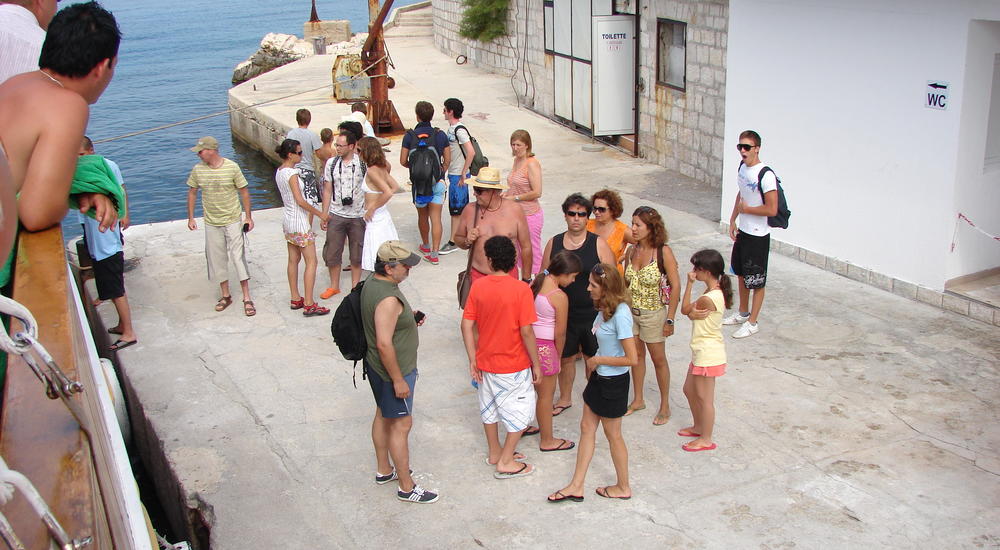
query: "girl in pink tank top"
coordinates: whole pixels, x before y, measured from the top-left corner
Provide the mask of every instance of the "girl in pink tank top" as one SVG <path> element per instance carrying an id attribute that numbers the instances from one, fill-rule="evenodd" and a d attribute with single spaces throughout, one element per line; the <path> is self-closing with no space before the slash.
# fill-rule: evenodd
<path id="1" fill-rule="evenodd" d="M 543 377 L 541 383 L 537 386 L 536 417 L 539 424 L 537 428 L 530 426 L 525 431 L 525 435 L 541 434 L 539 449 L 544 452 L 574 449 L 575 445 L 572 441 L 554 438 L 552 427 L 552 409 L 557 376 L 560 371 L 560 360 L 565 337 L 569 306 L 568 298 L 561 288 L 573 283 L 582 266 L 576 255 L 568 251 L 562 251 L 554 255 L 547 270 L 538 274 L 532 284 L 532 290 L 535 295 L 536 314 L 538 319 L 533 325 Z"/>
<path id="2" fill-rule="evenodd" d="M 508 176 L 508 189 L 504 196 L 520 204 L 526 216 L 532 248 L 532 260 L 533 272 L 537 273 L 541 268 L 543 249 L 541 234 L 544 216 L 538 200 L 542 194 L 542 176 L 540 164 L 531 149 L 531 140 L 530 135 L 527 131 L 519 129 L 513 132 L 510 139 L 510 144 L 514 160 L 512 168 Z M 520 254 L 519 250 L 517 266 L 521 270 Z"/>

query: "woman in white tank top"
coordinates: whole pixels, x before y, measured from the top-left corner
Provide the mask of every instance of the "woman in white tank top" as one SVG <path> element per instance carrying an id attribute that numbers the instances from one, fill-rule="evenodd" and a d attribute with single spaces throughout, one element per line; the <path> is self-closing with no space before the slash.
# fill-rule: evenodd
<path id="1" fill-rule="evenodd" d="M 384 156 L 381 146 L 376 138 L 364 137 L 358 141 L 357 152 L 368 168 L 362 188 L 365 194 L 365 215 L 366 226 L 362 252 L 362 269 L 373 272 L 378 248 L 385 241 L 398 239 L 397 231 L 386 204 L 399 189 L 399 185 L 389 172 L 390 167 Z"/>

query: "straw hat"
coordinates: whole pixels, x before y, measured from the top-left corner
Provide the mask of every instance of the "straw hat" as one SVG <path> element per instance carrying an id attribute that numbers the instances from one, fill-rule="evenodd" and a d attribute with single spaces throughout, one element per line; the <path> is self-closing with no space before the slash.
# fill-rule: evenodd
<path id="1" fill-rule="evenodd" d="M 479 174 L 465 181 L 475 187 L 489 189 L 505 190 L 507 187 L 506 183 L 502 181 L 499 169 L 492 167 L 486 166 L 479 169 Z"/>

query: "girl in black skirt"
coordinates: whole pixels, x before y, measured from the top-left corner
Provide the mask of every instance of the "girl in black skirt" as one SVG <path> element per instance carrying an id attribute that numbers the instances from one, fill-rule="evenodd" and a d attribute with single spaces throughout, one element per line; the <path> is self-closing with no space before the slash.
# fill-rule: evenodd
<path id="1" fill-rule="evenodd" d="M 626 297 L 624 280 L 615 266 L 598 263 L 590 273 L 588 290 L 598 311 L 593 327 L 599 348 L 596 355 L 586 360 L 586 372 L 588 383 L 583 393 L 584 406 L 575 472 L 569 485 L 550 495 L 548 501 L 554 503 L 569 500 L 576 502 L 583 501 L 584 482 L 594 451 L 598 423 L 602 424 L 608 440 L 617 478 L 617 484 L 597 488 L 596 493 L 604 498 L 630 499 L 632 494 L 628 479 L 628 451 L 621 432 L 621 419 L 626 412 L 629 390 L 629 368 L 635 365 L 637 358 L 632 329 L 632 316 Z"/>

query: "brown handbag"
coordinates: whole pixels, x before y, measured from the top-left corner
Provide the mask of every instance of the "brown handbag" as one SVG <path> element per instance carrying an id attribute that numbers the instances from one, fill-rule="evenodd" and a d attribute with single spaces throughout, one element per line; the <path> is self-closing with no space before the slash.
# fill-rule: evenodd
<path id="1" fill-rule="evenodd" d="M 471 266 L 473 255 L 473 246 L 469 246 L 467 268 L 458 274 L 457 289 L 457 293 L 459 309 L 464 309 L 469 294 L 471 289 L 472 280 L 471 271 Z M 479 220 L 479 205 L 477 201 L 475 205 L 474 221 L 473 228 L 475 228 Z"/>

